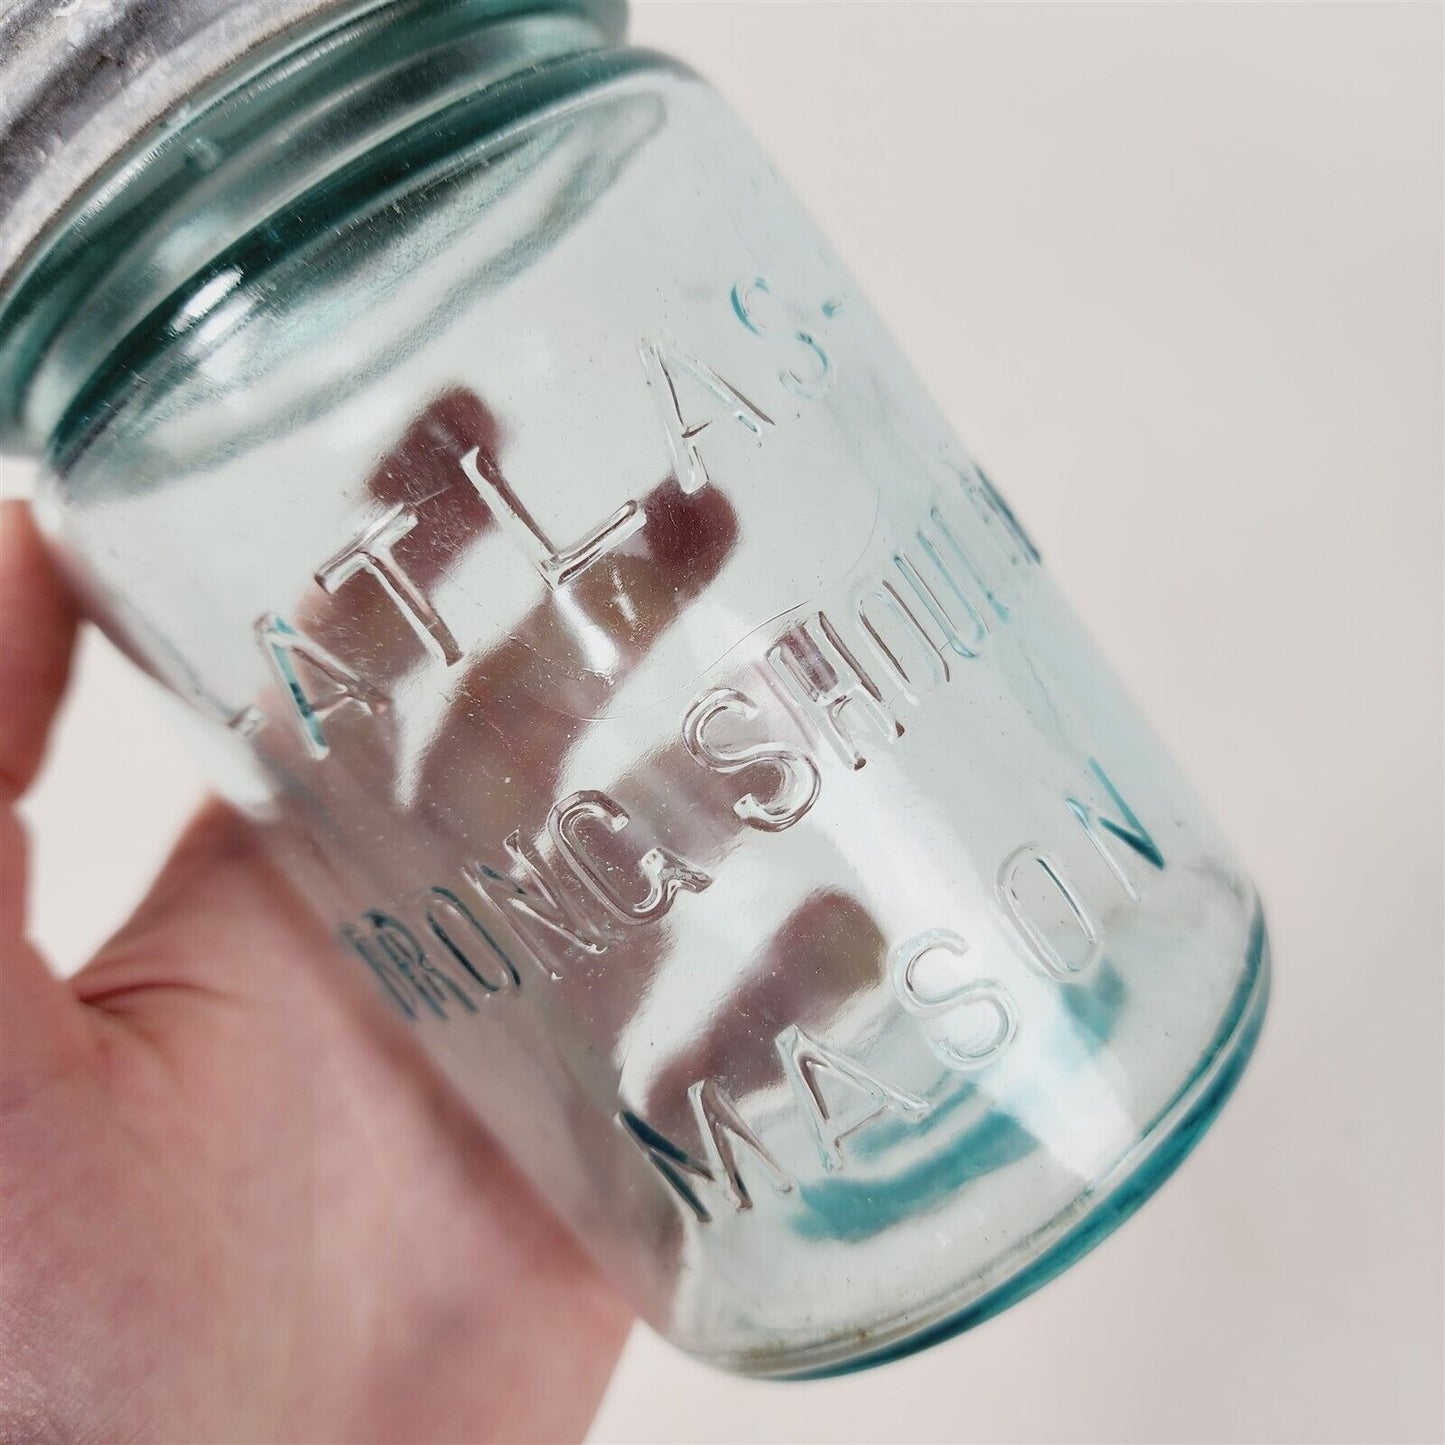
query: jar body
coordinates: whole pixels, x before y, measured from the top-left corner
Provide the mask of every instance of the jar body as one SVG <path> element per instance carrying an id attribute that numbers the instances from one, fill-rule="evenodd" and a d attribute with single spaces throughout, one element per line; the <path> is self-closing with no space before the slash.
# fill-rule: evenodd
<path id="1" fill-rule="evenodd" d="M 294 236 L 252 265 L 243 246 L 188 279 L 68 410 L 43 513 L 99 616 L 189 706 L 223 789 L 264 826 L 309 840 L 295 874 L 351 958 L 652 1324 L 690 1352 L 737 1370 L 793 1376 L 866 1364 L 978 1319 L 1038 1284 L 1106 1231 L 1168 1172 L 1227 1093 L 1261 1020 L 1268 963 L 1256 899 L 1227 850 L 1054 591 L 1024 530 L 942 420 L 826 246 L 726 109 L 700 82 L 653 58 L 582 61 L 503 123 L 454 130 L 376 188 L 304 197 Z"/>

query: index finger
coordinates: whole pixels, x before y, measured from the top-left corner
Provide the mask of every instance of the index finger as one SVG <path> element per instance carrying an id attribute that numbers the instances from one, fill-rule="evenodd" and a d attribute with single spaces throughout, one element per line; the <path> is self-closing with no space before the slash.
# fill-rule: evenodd
<path id="1" fill-rule="evenodd" d="M 68 679 L 77 617 L 72 599 L 52 563 L 25 502 L 0 501 L 0 804 L 13 804 L 28 789 L 40 765 L 54 717 Z"/>

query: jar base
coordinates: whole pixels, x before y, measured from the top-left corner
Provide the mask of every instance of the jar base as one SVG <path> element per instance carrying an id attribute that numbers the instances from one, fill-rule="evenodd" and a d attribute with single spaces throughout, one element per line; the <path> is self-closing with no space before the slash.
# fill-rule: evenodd
<path id="1" fill-rule="evenodd" d="M 900 1359 L 972 1328 L 1031 1294 L 1096 1246 L 1126 1220 L 1174 1173 L 1209 1127 L 1233 1091 L 1256 1046 L 1265 1017 L 1270 986 L 1270 952 L 1262 910 L 1256 902 L 1239 988 L 1214 1044 L 1202 1057 L 1198 1067 L 1115 1168 L 1036 1236 L 1041 1246 L 1031 1262 L 980 1293 L 958 1288 L 925 1307 L 865 1330 L 799 1350 L 706 1357 L 708 1363 L 748 1376 L 784 1380 L 817 1379 L 846 1374 Z"/>

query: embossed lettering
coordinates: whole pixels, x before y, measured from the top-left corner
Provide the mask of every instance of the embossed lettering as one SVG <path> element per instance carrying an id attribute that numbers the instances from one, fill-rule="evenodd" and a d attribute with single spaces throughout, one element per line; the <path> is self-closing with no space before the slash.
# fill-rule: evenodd
<path id="1" fill-rule="evenodd" d="M 699 447 L 698 438 L 718 420 L 730 417 L 757 438 L 774 425 L 771 418 L 709 366 L 671 343 L 647 338 L 642 343 L 643 363 L 662 416 L 673 457 L 676 479 L 685 493 L 696 493 L 712 481 Z M 689 406 L 684 400 L 684 389 L 695 396 L 698 404 Z"/>
<path id="2" fill-rule="evenodd" d="M 949 679 L 949 670 L 943 654 L 915 613 L 890 581 L 879 580 L 862 589 L 854 602 L 858 621 L 875 652 L 884 663 L 909 702 L 917 704 L 921 696 Z"/>
<path id="3" fill-rule="evenodd" d="M 960 574 L 969 578 L 982 594 L 988 605 L 999 620 L 1007 622 L 1011 613 L 1001 595 L 1002 581 L 998 592 L 991 583 L 985 569 L 976 559 L 976 555 L 963 544 L 940 507 L 936 506 L 930 510 L 930 519 L 937 542 L 925 542 L 943 572 L 953 580 L 956 592 L 962 597 L 964 591 L 957 583 Z"/>
<path id="4" fill-rule="evenodd" d="M 549 588 L 556 589 L 609 553 L 642 528 L 647 518 L 639 502 L 631 498 L 598 526 L 570 547 L 559 548 L 545 535 L 492 458 L 476 446 L 461 459 L 461 467 L 505 532 L 537 569 Z"/>
<path id="5" fill-rule="evenodd" d="M 748 721 L 758 716 L 758 706 L 742 693 L 730 688 L 713 688 L 695 701 L 685 715 L 683 727 L 684 744 L 697 763 L 725 776 L 765 767 L 777 774 L 777 786 L 766 800 L 749 791 L 732 805 L 736 815 L 751 826 L 766 831 L 780 831 L 793 825 L 811 809 L 821 788 L 818 767 L 798 749 L 784 744 L 769 742 L 723 746 L 706 735 L 714 721 L 730 712 Z"/>
<path id="6" fill-rule="evenodd" d="M 934 1015 L 949 1010 L 971 983 L 958 965 L 969 951 L 969 944 L 962 936 L 951 930 L 938 929 L 917 935 L 896 946 L 891 952 L 889 972 L 894 989 L 903 1005 L 912 1013 L 922 1016 Z"/>
<path id="7" fill-rule="evenodd" d="M 589 916 L 577 905 L 568 889 L 552 875 L 535 851 L 523 842 L 519 829 L 513 831 L 502 844 L 510 863 L 509 872 L 503 873 L 475 860 L 463 866 L 463 875 L 470 884 L 492 900 L 510 919 L 518 935 L 529 945 L 537 962 L 555 979 L 562 977 L 554 967 L 544 934 L 539 940 L 537 929 L 543 929 L 590 956 L 605 952 L 606 944 L 599 938 Z"/>
<path id="8" fill-rule="evenodd" d="M 950 1024 L 968 1027 L 962 1038 L 952 1031 L 930 1039 L 933 1052 L 947 1067 L 961 1070 L 980 1067 L 998 1058 L 1012 1042 L 1018 1030 L 1018 1008 L 1011 991 L 999 981 L 972 976 L 962 964 L 970 948 L 966 940 L 952 930 L 938 929 L 919 934 L 894 947 L 890 957 L 889 976 L 895 992 L 907 1012 L 926 1018 L 948 1017 Z"/>
<path id="9" fill-rule="evenodd" d="M 856 771 L 866 764 L 865 744 L 893 741 L 905 731 L 885 705 L 880 689 L 846 646 L 825 614 L 821 612 L 791 627 L 767 653 L 769 664 L 792 696 L 810 706 L 823 731 L 845 764 Z"/>
<path id="10" fill-rule="evenodd" d="M 331 749 L 322 726 L 323 721 L 344 706 L 353 706 L 370 715 L 381 701 L 347 666 L 319 644 L 296 629 L 273 612 L 258 620 L 255 633 L 294 711 L 302 741 L 311 755 L 318 759 L 326 757 Z M 310 672 L 332 684 L 330 693 L 312 696 L 304 686 L 296 663 L 304 661 Z"/>
<path id="11" fill-rule="evenodd" d="M 922 528 L 915 534 L 919 558 L 906 550 L 895 557 L 895 565 L 942 633 L 946 645 L 961 658 L 974 659 L 989 634 L 989 627 L 984 615 L 969 596 L 956 570 L 948 565 L 937 543 Z"/>
<path id="12" fill-rule="evenodd" d="M 342 585 L 363 572 L 373 577 L 392 600 L 428 650 L 448 667 L 458 661 L 462 654 L 452 634 L 419 585 L 407 573 L 394 556 L 394 546 L 414 529 L 419 517 L 410 507 L 399 504 L 316 570 L 315 580 L 329 594 L 334 594 Z"/>
<path id="13" fill-rule="evenodd" d="M 740 1170 L 737 1155 L 738 1144 L 749 1151 L 761 1173 L 778 1193 L 790 1193 L 794 1183 L 748 1124 L 742 1118 L 731 1096 L 713 1079 L 693 1082 L 687 1093 L 707 1161 L 698 1161 L 636 1114 L 625 1110 L 617 1116 L 620 1124 L 701 1223 L 711 1222 L 713 1212 L 699 1191 L 701 1187 L 719 1196 L 735 1213 L 752 1209 L 752 1198 Z"/>
<path id="14" fill-rule="evenodd" d="M 980 1020 L 963 1038 L 948 1035 L 934 1040 L 932 1046 L 936 1057 L 948 1067 L 961 1071 L 982 1067 L 991 1063 L 1007 1050 L 1017 1033 L 1019 1022 L 1018 1008 L 1011 992 L 1002 984 L 991 981 L 980 981 L 960 993 L 952 1019 Z"/>
<path id="15" fill-rule="evenodd" d="M 984 471 L 977 463 L 971 463 L 970 471 L 965 478 L 965 488 L 986 521 L 997 521 L 1011 539 L 1019 555 L 1018 560 L 1026 564 L 1037 565 L 1042 560 L 1038 548 L 1019 522 L 1015 514 Z"/>
<path id="16" fill-rule="evenodd" d="M 604 793 L 585 789 L 554 805 L 547 822 L 555 844 L 602 903 L 621 921 L 634 925 L 653 921 L 668 911 L 678 891 L 703 892 L 712 882 L 710 876 L 659 845 L 648 850 L 636 862 L 634 875 L 647 886 L 640 899 L 620 890 L 617 874 L 623 870 L 598 857 L 588 839 L 589 825 L 607 835 L 620 834 L 631 821 L 626 811 Z"/>
<path id="17" fill-rule="evenodd" d="M 361 930 L 351 924 L 343 924 L 340 929 L 341 937 L 364 962 L 390 1000 L 405 1017 L 414 1021 L 417 1016 L 415 1005 L 417 994 L 406 973 L 394 965 L 386 953 L 368 942 Z"/>
<path id="18" fill-rule="evenodd" d="M 428 927 L 444 947 L 480 988 L 489 993 L 496 993 L 508 985 L 519 986 L 521 981 L 518 971 L 505 952 L 464 901 L 450 889 L 438 886 L 432 888 L 428 897 L 426 916 Z M 493 980 L 483 972 L 480 963 L 458 941 L 459 935 L 476 941 L 501 964 L 502 974 Z"/>
<path id="19" fill-rule="evenodd" d="M 1032 843 L 1011 853 L 999 868 L 997 888 L 1000 901 L 1027 944 L 1033 957 L 1048 974 L 1062 981 L 1071 981 L 1086 972 L 1096 961 L 1102 949 L 1101 935 L 1058 858 Z"/>
<path id="20" fill-rule="evenodd" d="M 907 1116 L 924 1114 L 931 1108 L 926 1100 L 882 1079 L 836 1049 L 826 1046 L 794 1024 L 777 1035 L 775 1044 L 796 1097 L 802 1105 L 825 1167 L 831 1171 L 842 1167 L 842 1142 L 888 1110 L 897 1110 Z M 856 1105 L 845 1114 L 836 1105 L 836 1086 L 841 1084 L 854 1099 Z M 829 1092 L 822 1087 L 824 1074 L 835 1080 L 835 1089 Z M 855 1101 L 862 1095 L 861 1109 Z"/>
<path id="21" fill-rule="evenodd" d="M 733 287 L 731 297 L 734 312 L 746 328 L 758 337 L 787 332 L 797 357 L 796 363 L 780 370 L 779 379 L 784 387 L 798 396 L 809 399 L 821 396 L 832 382 L 833 364 L 828 353 L 809 331 L 795 326 L 785 318 L 765 278 L 757 277 L 749 281 L 740 282 Z M 772 319 L 766 319 L 765 314 L 770 312 Z"/>
<path id="22" fill-rule="evenodd" d="M 372 929 L 369 936 L 350 924 L 342 930 L 348 942 L 370 967 L 387 993 L 408 1018 L 416 1018 L 416 1003 L 424 1004 L 439 1018 L 446 1019 L 448 1002 L 458 1003 L 469 1012 L 476 1012 L 476 1005 L 463 986 L 428 958 L 422 945 L 408 926 L 393 916 L 378 910 L 370 910 L 363 916 Z"/>
<path id="23" fill-rule="evenodd" d="M 1154 840 L 1096 760 L 1090 758 L 1088 767 L 1124 820 L 1120 822 L 1102 814 L 1075 796 L 1066 797 L 1066 804 L 1085 831 L 1090 840 L 1130 900 L 1138 903 L 1141 897 L 1139 889 L 1124 866 L 1117 849 L 1110 844 L 1109 837 L 1125 844 L 1131 851 L 1162 872 L 1165 861 Z"/>

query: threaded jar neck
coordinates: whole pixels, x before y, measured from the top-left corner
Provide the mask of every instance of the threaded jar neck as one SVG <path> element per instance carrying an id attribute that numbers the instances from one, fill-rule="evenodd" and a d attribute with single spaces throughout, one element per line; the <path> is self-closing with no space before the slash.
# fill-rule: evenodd
<path id="1" fill-rule="evenodd" d="M 622 33 L 622 7 L 607 0 L 391 0 L 255 54 L 137 139 L 48 229 L 0 299 L 0 449 L 43 456 L 74 397 L 135 330 L 176 302 L 178 292 L 197 295 L 196 281 L 247 237 L 254 265 L 263 258 L 269 233 L 279 246 L 301 203 L 369 155 L 459 110 L 486 102 L 490 124 L 503 124 L 553 93 L 547 72 L 615 45 Z"/>

